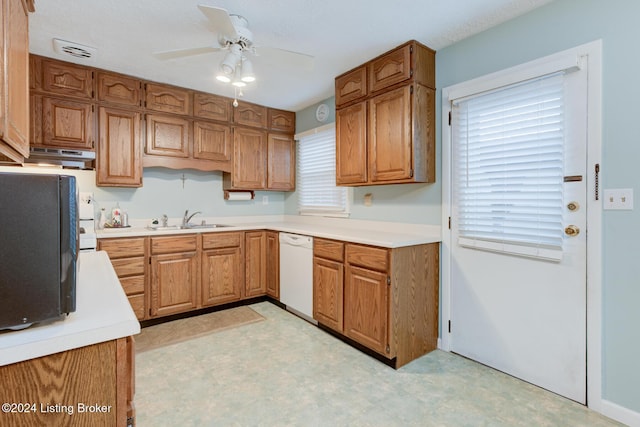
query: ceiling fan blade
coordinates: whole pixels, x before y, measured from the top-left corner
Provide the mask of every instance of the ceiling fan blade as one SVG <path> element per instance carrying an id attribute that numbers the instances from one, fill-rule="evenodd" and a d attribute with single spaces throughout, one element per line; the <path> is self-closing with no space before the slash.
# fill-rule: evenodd
<path id="1" fill-rule="evenodd" d="M 220 36 L 226 37 L 227 39 L 232 40 L 236 39 L 238 35 L 228 13 L 225 9 L 213 7 L 205 5 L 198 5 L 198 7 L 205 16 L 209 19 Z"/>
<path id="2" fill-rule="evenodd" d="M 259 46 L 255 48 L 257 56 L 263 57 L 267 61 L 279 64 L 285 64 L 288 66 L 298 67 L 307 70 L 312 70 L 314 65 L 314 57 L 310 55 L 298 52 L 267 46 Z"/>
<path id="3" fill-rule="evenodd" d="M 206 54 L 219 51 L 225 49 L 220 47 L 207 46 L 207 47 L 188 48 L 184 49 L 174 50 L 159 52 L 152 54 L 157 58 L 161 60 L 175 59 L 180 58 L 191 56 Z"/>

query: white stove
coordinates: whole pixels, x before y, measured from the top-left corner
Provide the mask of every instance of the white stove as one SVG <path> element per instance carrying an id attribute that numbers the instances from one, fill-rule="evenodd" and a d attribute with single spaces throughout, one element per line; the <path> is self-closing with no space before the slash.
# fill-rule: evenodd
<path id="1" fill-rule="evenodd" d="M 80 229 L 79 240 L 79 251 L 95 251 L 97 247 L 97 238 L 95 228 L 94 206 L 93 193 L 81 193 L 79 195 L 79 225 Z"/>

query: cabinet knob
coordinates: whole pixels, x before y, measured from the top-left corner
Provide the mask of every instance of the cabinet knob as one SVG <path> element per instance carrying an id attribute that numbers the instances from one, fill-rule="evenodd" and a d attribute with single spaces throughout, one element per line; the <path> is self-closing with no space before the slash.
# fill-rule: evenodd
<path id="1" fill-rule="evenodd" d="M 564 230 L 566 235 L 571 237 L 576 236 L 579 234 L 580 230 L 577 226 L 573 225 L 569 225 Z"/>

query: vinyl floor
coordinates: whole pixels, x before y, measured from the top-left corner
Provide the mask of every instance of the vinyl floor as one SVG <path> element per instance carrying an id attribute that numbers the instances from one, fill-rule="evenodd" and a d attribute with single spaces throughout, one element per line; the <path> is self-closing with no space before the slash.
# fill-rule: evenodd
<path id="1" fill-rule="evenodd" d="M 565 426 L 613 426 L 618 424 L 574 402 L 457 355 L 436 350 L 397 370 L 393 369 L 345 344 L 316 327 L 267 301 L 249 306 L 263 316 L 265 320 L 136 354 L 136 422 L 138 427 L 181 426 Z"/>

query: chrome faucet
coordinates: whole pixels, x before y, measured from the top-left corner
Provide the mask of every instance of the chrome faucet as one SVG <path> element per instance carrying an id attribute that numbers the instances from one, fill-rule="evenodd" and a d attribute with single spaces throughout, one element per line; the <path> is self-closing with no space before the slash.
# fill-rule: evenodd
<path id="1" fill-rule="evenodd" d="M 196 215 L 202 212 L 198 211 L 190 215 L 189 216 L 189 212 L 188 208 L 185 212 L 183 219 L 182 225 L 185 226 L 187 226 L 192 218 Z"/>

